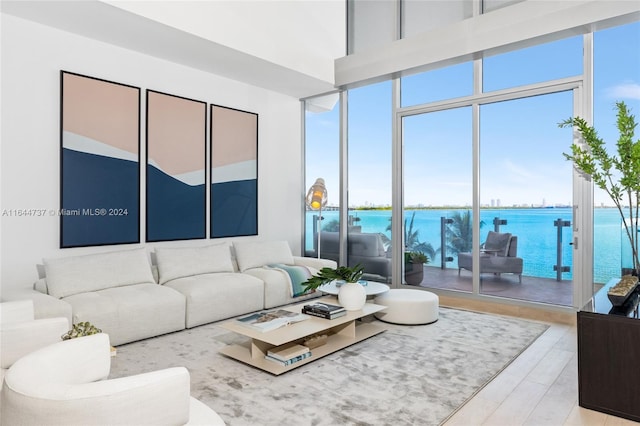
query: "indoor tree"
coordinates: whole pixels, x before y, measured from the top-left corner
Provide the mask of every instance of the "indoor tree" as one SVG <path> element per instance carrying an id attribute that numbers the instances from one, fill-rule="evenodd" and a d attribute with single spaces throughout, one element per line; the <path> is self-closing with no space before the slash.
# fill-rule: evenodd
<path id="1" fill-rule="evenodd" d="M 640 140 L 633 141 L 637 124 L 634 117 L 624 102 L 620 101 L 616 103 L 617 115 L 617 127 L 619 134 L 616 153 L 612 154 L 608 153 L 604 142 L 598 135 L 594 127 L 589 125 L 582 117 L 569 118 L 559 123 L 559 127 L 574 127 L 581 137 L 581 142 L 571 144 L 571 154 L 562 153 L 567 160 L 573 161 L 575 167 L 582 173 L 589 176 L 597 187 L 605 191 L 614 203 L 621 215 L 623 226 L 631 248 L 633 266 L 636 276 L 640 272 L 639 249 L 639 237 L 640 177 Z"/>

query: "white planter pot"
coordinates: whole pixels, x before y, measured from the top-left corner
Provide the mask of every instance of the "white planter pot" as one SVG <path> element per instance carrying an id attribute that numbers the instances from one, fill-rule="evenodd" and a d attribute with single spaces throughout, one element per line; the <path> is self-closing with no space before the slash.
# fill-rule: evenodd
<path id="1" fill-rule="evenodd" d="M 338 301 L 346 310 L 350 311 L 361 310 L 366 302 L 366 290 L 362 285 L 356 282 L 357 283 L 346 283 L 341 286 L 338 293 Z"/>

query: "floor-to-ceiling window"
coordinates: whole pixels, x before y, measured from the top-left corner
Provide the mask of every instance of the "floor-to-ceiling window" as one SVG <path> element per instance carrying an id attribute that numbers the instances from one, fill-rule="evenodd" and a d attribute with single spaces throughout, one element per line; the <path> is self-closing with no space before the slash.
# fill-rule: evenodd
<path id="1" fill-rule="evenodd" d="M 574 112 L 574 90 L 578 90 L 578 81 L 562 81 L 532 86 L 509 93 L 502 92 L 497 102 L 491 93 L 458 102 L 470 104 L 464 107 L 435 104 L 436 111 L 416 113 L 410 108 L 402 119 L 402 143 L 404 148 L 403 177 L 406 251 L 425 251 L 433 261 L 424 266 L 424 277 L 419 286 L 444 290 L 472 291 L 474 270 L 479 279 L 478 294 L 553 304 L 571 306 L 573 297 L 572 274 L 573 261 L 572 242 L 573 203 L 572 165 L 564 159 L 563 152 L 569 152 L 572 136 L 571 129 L 559 129 L 557 123 Z M 478 133 L 473 136 L 472 104 L 479 105 Z M 502 251 L 490 246 L 490 232 L 503 239 Z M 479 170 L 479 196 L 474 203 L 473 188 L 475 167 Z M 474 211 L 478 211 L 478 241 L 473 240 Z M 473 139 L 479 140 L 477 164 L 473 165 Z M 474 252 L 479 252 L 478 259 L 474 258 Z"/>
<path id="2" fill-rule="evenodd" d="M 400 103 L 394 111 L 391 80 L 348 90 L 348 179 L 350 231 L 382 233 L 388 258 L 390 250 L 418 250 L 429 253 L 430 261 L 425 267 L 422 287 L 450 290 L 472 291 L 476 294 L 569 306 L 575 303 L 572 279 L 580 261 L 572 244 L 576 232 L 575 203 L 576 184 L 584 186 L 584 180 L 577 183 L 571 164 L 562 157 L 572 142 L 572 130 L 558 128 L 558 122 L 591 107 L 582 97 L 593 97 L 594 118 L 598 127 L 599 89 L 613 107 L 612 95 L 622 96 L 633 107 L 640 99 L 638 95 L 639 22 L 594 33 L 594 94 L 589 91 L 591 69 L 583 70 L 584 58 L 590 58 L 590 44 L 584 44 L 581 35 L 510 51 L 508 47 L 488 52 L 481 58 L 451 66 L 446 60 L 426 73 L 404 75 L 400 80 Z M 483 260 L 472 254 L 469 268 L 459 268 L 458 253 L 479 253 L 483 256 L 495 256 L 493 252 L 482 247 L 490 230 L 518 237 L 514 256 L 522 260 L 521 271 L 481 273 Z M 396 171 L 392 166 L 402 169 L 402 206 L 396 213 L 404 224 L 403 247 L 392 247 L 390 229 L 391 205 L 391 177 Z M 403 144 L 402 164 L 392 164 L 392 119 L 402 130 L 397 143 Z M 579 230 L 594 233 L 594 258 L 598 258 L 598 240 L 599 212 L 594 210 L 594 230 Z M 375 227 L 362 226 L 368 214 L 380 216 Z M 400 30 L 401 37 L 419 33 L 421 29 L 405 27 Z M 509 6 L 513 1 L 496 1 L 487 11 Z M 438 199 L 437 191 L 448 185 L 447 200 Z M 593 276 L 596 283 L 602 268 L 594 261 Z M 405 18 L 403 25 L 419 25 L 420 19 Z M 435 278 L 430 274 L 441 271 L 450 275 Z M 432 209 L 436 219 L 421 217 Z M 457 186 L 447 176 L 456 171 Z M 380 176 L 387 178 L 386 184 L 380 185 Z M 364 183 L 368 172 L 373 181 Z M 533 283 L 537 283 L 542 290 L 537 292 Z M 593 201 L 599 207 L 597 193 Z M 448 280 L 456 285 L 442 285 Z M 361 166 L 370 165 L 366 173 Z M 371 102 L 387 102 L 375 106 Z"/>
<path id="3" fill-rule="evenodd" d="M 616 125 L 615 101 L 624 101 L 636 117 L 640 117 L 640 22 L 633 23 L 595 32 L 593 43 L 594 80 L 593 95 L 593 123 L 609 152 L 614 154 L 619 134 Z M 627 246 L 626 236 L 621 233 L 621 217 L 608 195 L 602 189 L 594 188 L 594 232 L 593 236 L 594 256 L 594 290 L 611 279 L 620 276 L 623 262 L 621 246 Z M 636 129 L 636 140 L 639 136 L 640 129 Z M 631 258 L 626 257 L 628 264 Z"/>
<path id="4" fill-rule="evenodd" d="M 349 266 L 362 265 L 367 277 L 385 282 L 390 280 L 392 272 L 391 245 L 391 222 L 392 166 L 391 161 L 392 137 L 391 81 L 380 83 L 348 91 L 348 204 L 349 202 L 347 245 L 347 262 Z"/>
<path id="5" fill-rule="evenodd" d="M 573 89 L 577 88 L 582 70 L 582 37 L 572 38 L 486 58 L 480 63 L 482 83 L 474 88 L 472 62 L 426 72 L 401 79 L 402 144 L 404 151 L 403 174 L 405 241 L 407 251 L 424 250 L 432 260 L 424 268 L 422 287 L 460 291 L 473 291 L 473 270 L 479 277 L 478 294 L 571 306 L 572 302 L 572 167 L 561 155 L 569 150 L 573 135 L 569 129 L 559 129 L 557 123 L 574 113 Z M 508 240 L 502 253 L 485 247 L 490 232 Z M 474 201 L 480 218 L 474 221 L 473 168 L 478 170 L 478 198 Z M 472 104 L 479 108 L 478 129 L 474 136 Z M 478 140 L 478 160 L 474 166 L 472 141 Z M 477 241 L 473 241 L 474 222 L 479 229 Z M 562 65 L 555 64 L 560 56 L 567 62 Z M 536 72 L 536 64 L 546 65 Z M 473 252 L 480 252 L 477 260 Z"/>
<path id="6" fill-rule="evenodd" d="M 572 165 L 564 159 L 562 152 L 570 152 L 572 134 L 570 129 L 558 129 L 557 122 L 573 113 L 573 91 L 556 93 L 482 105 L 480 109 L 480 181 L 481 241 L 486 241 L 490 231 L 510 236 L 507 253 L 483 252 L 480 259 L 480 294 L 572 306 L 572 225 L 573 221 L 572 180 Z"/>
<path id="7" fill-rule="evenodd" d="M 337 236 L 340 224 L 339 209 L 340 155 L 340 106 L 337 93 L 309 99 L 304 102 L 305 114 L 305 190 L 309 190 L 314 184 L 318 178 L 323 179 L 327 193 L 327 202 L 322 210 L 310 205 L 305 205 L 305 228 L 304 239 L 305 255 L 313 257 L 317 257 L 319 250 L 322 257 L 338 261 L 339 251 Z M 319 239 L 324 234 L 325 240 Z"/>
<path id="8" fill-rule="evenodd" d="M 472 245 L 472 232 L 471 209 L 473 201 L 472 150 L 472 113 L 470 106 L 406 116 L 402 122 L 402 130 L 404 150 L 403 171 L 404 195 L 404 234 L 405 250 L 409 255 L 405 267 L 405 281 L 410 284 L 417 284 L 428 287 L 445 286 L 453 290 L 472 291 L 471 281 L 458 279 L 444 273 L 445 269 L 453 267 L 457 262 L 457 253 L 471 250 Z M 415 268 L 410 256 L 415 252 L 424 253 L 429 261 L 423 269 L 423 279 L 416 283 L 411 278 L 411 273 Z"/>
<path id="9" fill-rule="evenodd" d="M 572 165 L 564 159 L 563 153 L 570 151 L 572 136 L 571 129 L 559 129 L 557 123 L 572 115 L 579 106 L 574 105 L 574 92 L 569 90 L 545 95 L 516 97 L 505 101 L 486 104 L 480 107 L 480 182 L 481 240 L 485 241 L 490 230 L 512 235 L 510 256 L 504 259 L 506 265 L 489 266 L 492 262 L 499 263 L 494 253 L 482 253 L 480 260 L 480 294 L 571 306 L 573 301 L 572 273 L 575 267 L 573 256 L 573 195 Z M 487 93 L 499 91 L 516 93 L 531 88 L 534 92 L 576 76 L 582 80 L 583 68 L 583 36 L 576 36 L 484 58 L 482 62 L 482 92 Z M 491 271 L 506 271 L 511 273 L 483 273 L 484 265 Z M 511 255 L 520 260 L 511 260 Z"/>
<path id="10" fill-rule="evenodd" d="M 472 95 L 474 91 L 473 61 L 463 63 L 405 77 L 400 80 L 401 108 L 419 108 L 416 113 L 403 117 L 402 122 L 404 207 L 403 214 L 404 241 L 405 247 L 404 282 L 413 285 L 435 286 L 444 285 L 453 290 L 472 291 L 470 282 L 461 283 L 456 279 L 450 279 L 442 272 L 456 262 L 458 252 L 471 246 L 471 208 L 473 200 L 472 155 L 472 121 L 471 108 L 446 105 L 428 106 L 432 103 L 443 102 Z M 427 262 L 424 266 L 414 264 L 412 257 L 415 252 L 426 254 Z M 455 15 L 465 9 L 461 3 L 449 10 Z M 422 274 L 416 277 L 415 269 L 422 269 Z M 426 112 L 421 108 L 426 105 Z"/>

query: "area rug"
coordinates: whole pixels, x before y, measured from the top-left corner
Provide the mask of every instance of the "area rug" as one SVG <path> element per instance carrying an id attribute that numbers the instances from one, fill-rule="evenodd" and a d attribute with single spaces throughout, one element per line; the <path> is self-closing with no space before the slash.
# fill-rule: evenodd
<path id="1" fill-rule="evenodd" d="M 211 324 L 117 347 L 117 356 L 112 361 L 111 377 L 120 377 L 175 366 L 185 366 L 191 374 L 191 394 L 213 408 L 229 426 L 258 426 L 417 425 L 438 425 L 444 422 L 547 329 L 548 325 L 520 319 L 440 307 L 440 317 L 436 323 L 420 326 L 403 326 L 386 324 L 388 331 L 279 376 L 275 376 L 226 357 L 217 352 L 225 345 L 242 342 L 246 338 Z"/>

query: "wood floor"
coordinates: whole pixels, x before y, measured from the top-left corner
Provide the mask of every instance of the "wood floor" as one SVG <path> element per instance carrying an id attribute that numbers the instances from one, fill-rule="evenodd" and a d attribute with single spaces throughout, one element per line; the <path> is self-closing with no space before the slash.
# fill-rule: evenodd
<path id="1" fill-rule="evenodd" d="M 440 305 L 527 318 L 547 323 L 552 326 L 511 364 L 446 422 L 444 426 L 516 426 L 520 425 L 537 426 L 591 425 L 595 426 L 634 425 L 639 423 L 578 407 L 577 346 L 575 314 L 558 314 L 520 307 L 508 307 L 504 305 L 479 303 L 441 296 Z M 482 293 L 495 296 L 571 306 L 571 282 L 528 277 L 524 277 L 521 285 L 514 276 L 493 277 L 489 274 L 482 278 Z M 426 268 L 422 287 L 471 292 L 471 274 L 464 270 L 460 277 L 455 269 Z"/>
<path id="2" fill-rule="evenodd" d="M 492 381 L 446 422 L 444 426 L 471 426 L 475 425 L 498 426 L 512 426 L 525 425 L 536 426 L 591 425 L 595 426 L 634 425 L 639 423 L 578 407 L 577 356 L 576 324 L 571 324 L 542 321 L 551 324 L 550 328 Z M 543 320 L 542 316 L 534 319 Z"/>
<path id="3" fill-rule="evenodd" d="M 440 305 L 526 318 L 551 324 L 550 328 L 491 382 L 476 395 L 446 422 L 444 426 L 472 426 L 476 425 L 491 426 L 561 426 L 586 425 L 593 426 L 636 425 L 640 423 L 578 407 L 577 344 L 575 313 L 555 313 L 531 308 L 479 302 L 440 295 Z M 481 278 L 481 294 L 514 299 L 531 301 L 554 305 L 572 306 L 572 281 L 558 281 L 551 279 L 523 276 L 521 284 L 517 277 L 510 274 L 499 276 L 484 274 Z M 441 289 L 468 292 L 472 290 L 471 273 L 465 270 L 459 275 L 456 269 L 442 269 L 435 267 L 425 267 L 423 280 L 420 286 L 435 290 Z"/>

